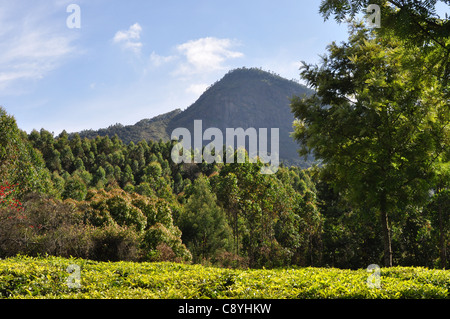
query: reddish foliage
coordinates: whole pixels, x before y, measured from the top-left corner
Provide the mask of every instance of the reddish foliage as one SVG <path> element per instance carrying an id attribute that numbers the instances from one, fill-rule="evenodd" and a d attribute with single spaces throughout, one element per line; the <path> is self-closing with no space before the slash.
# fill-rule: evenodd
<path id="1" fill-rule="evenodd" d="M 0 208 L 4 207 L 14 209 L 19 212 L 23 210 L 22 204 L 18 199 L 14 198 L 14 192 L 16 192 L 16 187 L 20 184 L 10 184 L 7 180 L 6 182 L 5 180 L 4 185 L 0 185 Z"/>

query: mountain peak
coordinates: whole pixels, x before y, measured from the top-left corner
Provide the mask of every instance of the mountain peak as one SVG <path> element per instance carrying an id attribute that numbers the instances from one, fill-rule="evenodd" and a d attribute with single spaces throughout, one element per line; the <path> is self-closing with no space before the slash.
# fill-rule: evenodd
<path id="1" fill-rule="evenodd" d="M 182 127 L 193 133 L 194 120 L 202 120 L 203 131 L 211 127 L 219 128 L 224 134 L 227 128 L 241 128 L 246 129 L 252 127 L 256 129 L 263 128 L 269 129 L 274 128 L 279 128 L 279 152 L 280 160 L 287 164 L 306 166 L 297 153 L 298 146 L 290 136 L 294 119 L 290 109 L 290 99 L 295 95 L 299 96 L 312 93 L 311 90 L 295 81 L 286 79 L 274 73 L 257 68 L 249 68 L 244 67 L 231 70 L 207 89 L 194 103 L 183 111 L 178 109 L 158 116 L 151 119 L 144 119 L 133 125 L 122 126 L 118 125 L 96 131 L 89 130 L 79 133 L 81 137 L 93 138 L 98 135 L 111 137 L 116 134 L 126 143 L 132 141 L 136 143 L 143 139 L 156 141 L 160 139 L 168 141 L 173 130 Z M 210 142 L 204 141 L 204 145 Z M 269 144 L 267 149 L 271 149 Z"/>
<path id="2" fill-rule="evenodd" d="M 274 72 L 270 71 L 266 71 L 261 68 L 251 67 L 253 68 L 240 67 L 242 68 L 238 68 L 230 70 L 223 78 L 224 79 L 248 78 L 248 79 L 252 78 L 256 78 L 260 80 L 266 79 L 270 80 L 270 79 L 284 82 L 289 81 L 287 82 L 292 82 L 296 84 L 300 84 L 293 80 L 288 80 L 282 77 L 278 74 Z"/>
<path id="3" fill-rule="evenodd" d="M 225 132 L 227 128 L 241 128 L 245 129 L 252 127 L 256 129 L 263 128 L 279 128 L 280 141 L 280 159 L 287 163 L 302 164 L 297 152 L 298 146 L 290 136 L 294 119 L 290 109 L 290 100 L 294 95 L 311 94 L 311 90 L 295 81 L 286 79 L 274 73 L 255 68 L 239 68 L 230 71 L 221 79 L 208 88 L 194 103 L 185 110 L 177 115 L 170 121 L 167 131 L 169 135 L 175 128 L 184 127 L 193 132 L 194 120 L 202 120 L 203 128 L 215 127 Z"/>

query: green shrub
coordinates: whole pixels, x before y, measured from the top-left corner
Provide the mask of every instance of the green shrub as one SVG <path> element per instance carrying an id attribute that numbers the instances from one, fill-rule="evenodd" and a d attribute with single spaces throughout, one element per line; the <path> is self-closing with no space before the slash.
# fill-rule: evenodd
<path id="1" fill-rule="evenodd" d="M 180 261 L 190 261 L 193 257 L 182 242 L 177 232 L 166 227 L 162 223 L 157 223 L 151 227 L 144 233 L 141 246 L 145 252 L 147 252 L 145 259 L 151 261 L 171 261 L 175 260 Z M 174 255 L 174 256 L 169 252 L 169 248 Z"/>
<path id="2" fill-rule="evenodd" d="M 119 225 L 110 225 L 99 228 L 92 228 L 92 249 L 90 253 L 91 258 L 100 261 L 115 261 L 126 260 L 130 261 L 139 259 L 140 236 L 131 228 L 118 226 Z"/>
<path id="3" fill-rule="evenodd" d="M 90 246 L 90 241 L 85 232 L 85 228 L 82 223 L 83 219 L 82 215 L 76 210 L 74 205 L 55 200 L 46 196 L 32 193 L 26 196 L 24 200 L 23 208 L 19 210 L 11 209 L 0 209 L 0 257 L 13 256 L 17 254 L 26 254 L 35 256 L 50 254 L 50 255 L 87 257 Z"/>
<path id="4" fill-rule="evenodd" d="M 351 298 L 366 299 L 444 298 L 449 299 L 450 272 L 443 270 L 431 270 L 423 268 L 405 267 L 381 268 L 380 288 L 369 288 L 367 284 L 368 273 L 366 269 L 354 270 L 346 270 L 330 268 L 268 269 L 227 269 L 175 263 L 171 262 L 95 262 L 90 260 L 58 257 L 36 258 L 17 256 L 0 261 L 0 298 L 174 298 L 179 299 L 188 298 L 236 298 L 240 299 L 259 298 L 285 299 L 308 298 L 346 299 Z M 69 265 L 76 265 L 80 267 L 80 288 L 68 288 L 67 281 L 70 275 L 67 270 Z"/>
<path id="5" fill-rule="evenodd" d="M 133 206 L 125 200 L 125 198 L 117 195 L 113 197 L 106 200 L 106 203 L 108 207 L 108 210 L 113 219 L 120 225 L 126 226 L 135 227 L 136 231 L 140 232 L 144 230 L 147 224 L 147 220 L 139 208 Z"/>

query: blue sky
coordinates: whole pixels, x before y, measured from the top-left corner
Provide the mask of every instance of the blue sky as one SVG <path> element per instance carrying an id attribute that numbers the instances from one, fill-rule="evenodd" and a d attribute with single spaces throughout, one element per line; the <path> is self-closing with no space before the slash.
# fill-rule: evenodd
<path id="1" fill-rule="evenodd" d="M 144 118 L 149 118 L 178 108 L 185 109 L 197 99 L 206 87 L 218 80 L 231 69 L 239 67 L 262 67 L 289 79 L 299 79 L 299 61 L 319 62 L 318 55 L 325 53 L 327 45 L 333 41 L 344 41 L 347 37 L 347 25 L 338 25 L 332 19 L 325 22 L 318 12 L 319 1 L 303 0 L 226 0 L 160 0 L 126 0 L 44 0 L 38 1 L 16 0 L 0 0 L 0 103 L 8 113 L 14 115 L 20 128 L 28 132 L 44 128 L 58 135 L 64 128 L 69 132 L 106 127 L 116 123 L 133 124 Z M 80 7 L 80 28 L 68 28 L 66 20 L 73 12 L 66 12 L 67 6 L 73 3 Z"/>

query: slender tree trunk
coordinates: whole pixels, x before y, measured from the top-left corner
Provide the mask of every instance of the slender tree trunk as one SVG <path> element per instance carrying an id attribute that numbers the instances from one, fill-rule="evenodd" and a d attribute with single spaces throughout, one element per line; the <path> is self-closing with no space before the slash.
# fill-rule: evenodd
<path id="1" fill-rule="evenodd" d="M 391 239 L 388 218 L 387 211 L 386 198 L 386 194 L 383 194 L 381 200 L 380 204 L 381 212 L 380 216 L 381 218 L 382 232 L 384 247 L 384 261 L 385 267 L 392 267 L 392 254 Z"/>
<path id="2" fill-rule="evenodd" d="M 388 223 L 388 217 L 386 211 L 382 211 L 381 214 L 382 229 L 384 246 L 384 261 L 385 267 L 392 267 L 392 251 L 391 242 L 390 231 Z"/>
<path id="3" fill-rule="evenodd" d="M 440 264 L 441 268 L 445 269 L 446 267 L 446 251 L 445 234 L 443 224 L 442 208 L 442 204 L 438 203 L 439 222 L 440 240 L 439 238 L 440 246 Z"/>
<path id="4" fill-rule="evenodd" d="M 236 255 L 239 255 L 239 237 L 238 220 L 237 214 L 236 212 L 235 223 L 236 239 Z"/>

